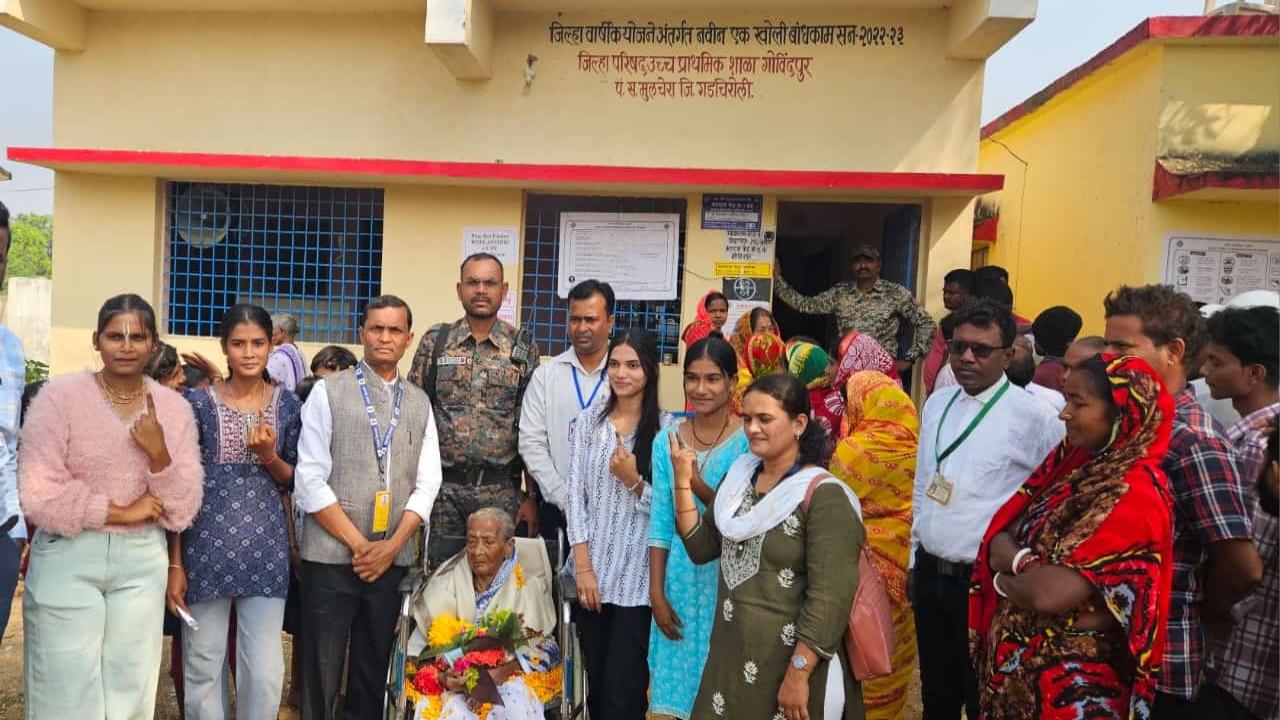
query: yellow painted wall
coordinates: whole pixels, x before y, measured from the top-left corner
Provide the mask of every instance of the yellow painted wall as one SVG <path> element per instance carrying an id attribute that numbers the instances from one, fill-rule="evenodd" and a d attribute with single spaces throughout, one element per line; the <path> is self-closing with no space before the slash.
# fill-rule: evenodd
<path id="1" fill-rule="evenodd" d="M 987 261 L 1009 269 L 1017 311 L 1031 317 L 1047 307 L 1060 304 L 1071 306 L 1084 317 L 1086 331 L 1101 329 L 1101 301 L 1107 290 L 1124 282 L 1134 282 L 1146 260 L 1157 119 L 1160 103 L 1160 47 L 1145 45 L 1064 92 L 1026 118 L 981 143 L 980 170 L 1005 175 L 1005 189 L 985 198 L 999 205 L 998 236 Z"/>
<path id="2" fill-rule="evenodd" d="M 1137 48 L 1062 93 L 1021 120 L 981 142 L 980 171 L 1005 175 L 1005 189 L 983 199 L 999 205 L 998 237 L 987 260 L 1010 269 L 1018 311 L 1029 317 L 1056 303 L 1070 305 L 1085 318 L 1085 334 L 1102 331 L 1102 298 L 1117 285 L 1159 282 L 1166 234 L 1173 231 L 1228 236 L 1275 237 L 1280 234 L 1280 193 L 1253 192 L 1248 202 L 1210 202 L 1182 199 L 1151 201 L 1155 161 L 1162 154 L 1206 153 L 1233 157 L 1280 147 L 1280 48 L 1270 46 L 1150 44 Z"/>
<path id="3" fill-rule="evenodd" d="M 812 55 L 811 76 L 803 81 L 759 74 L 751 101 L 621 98 L 615 91 L 616 71 L 597 76 L 579 71 L 578 52 L 765 54 L 761 45 L 604 47 L 550 44 L 548 23 L 591 24 L 606 20 L 760 25 L 760 12 L 694 9 L 660 14 L 508 14 L 497 17 L 491 80 L 470 82 L 455 79 L 424 41 L 421 14 L 89 13 L 86 50 L 55 55 L 54 142 L 60 147 L 486 162 L 961 173 L 976 172 L 983 62 L 946 59 L 946 10 L 808 9 L 770 15 L 789 22 L 902 25 L 906 42 L 903 47 L 786 46 L 788 53 Z M 58 173 L 56 213 L 59 239 L 54 276 L 66 279 L 55 286 L 53 371 L 60 373 L 96 365 L 88 340 L 96 310 L 104 298 L 123 290 L 137 291 L 163 311 L 162 217 L 164 180 L 176 178 L 100 176 Z M 434 323 L 461 315 L 455 292 L 463 226 L 522 226 L 523 191 L 387 184 L 384 197 L 383 291 L 401 295 L 413 306 L 418 337 Z M 920 277 L 930 311 L 941 311 L 939 276 L 967 258 L 972 204 L 967 198 L 915 199 L 925 202 Z M 724 233 L 700 229 L 701 193 L 686 193 L 688 218 L 682 326 L 693 318 L 700 295 L 719 284 L 712 265 L 723 253 Z M 679 367 L 663 368 L 662 399 L 669 408 L 683 405 Z M 215 340 L 183 337 L 172 339 L 183 349 L 220 356 Z M 524 87 L 523 65 L 531 52 L 539 58 L 532 87 Z M 778 197 L 765 196 L 764 226 L 775 228 Z M 854 194 L 825 201 L 875 201 Z M 518 294 L 519 268 L 508 275 Z M 597 187 L 572 191 L 587 194 L 607 191 Z"/>
<path id="4" fill-rule="evenodd" d="M 1228 237 L 1280 238 L 1280 194 L 1272 193 L 1273 202 L 1202 202 L 1186 200 L 1177 200 L 1153 204 L 1147 238 L 1148 253 L 1144 261 L 1142 282 L 1159 282 L 1161 278 L 1163 256 L 1167 233 L 1189 233 Z"/>
<path id="5" fill-rule="evenodd" d="M 1159 156 L 1198 154 L 1233 157 L 1280 149 L 1280 44 L 1237 46 L 1171 45 L 1164 48 L 1163 99 L 1159 132 Z"/>
<path id="6" fill-rule="evenodd" d="M 656 99 L 649 102 L 616 96 L 613 70 L 606 76 L 579 72 L 577 54 L 586 47 L 596 52 L 697 53 L 764 55 L 759 44 L 711 46 L 575 46 L 550 43 L 548 25 L 555 18 L 567 25 L 614 20 L 758 25 L 762 15 L 692 9 L 660 15 L 637 13 L 499 15 L 496 22 L 492 80 L 476 82 L 456 80 L 423 41 L 422 15 L 89 13 L 89 46 L 82 52 L 55 55 L 54 141 L 57 146 L 353 157 L 694 167 L 741 167 L 899 171 L 971 172 L 976 166 L 975 134 L 980 111 L 982 62 L 946 59 L 947 11 L 877 9 L 786 11 L 768 17 L 789 22 L 903 25 L 906 45 L 899 47 L 808 46 L 813 76 L 799 83 L 787 77 L 756 75 L 755 100 Z M 523 72 L 528 54 L 539 57 L 532 86 L 525 90 Z"/>

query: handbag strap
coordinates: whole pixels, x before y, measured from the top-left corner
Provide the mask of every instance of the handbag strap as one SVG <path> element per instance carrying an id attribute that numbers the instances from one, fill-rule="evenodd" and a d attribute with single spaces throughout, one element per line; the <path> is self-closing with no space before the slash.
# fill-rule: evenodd
<path id="1" fill-rule="evenodd" d="M 802 504 L 802 509 L 807 515 L 813 494 L 819 484 L 832 477 L 829 473 L 819 473 L 812 478 L 807 486 Z"/>

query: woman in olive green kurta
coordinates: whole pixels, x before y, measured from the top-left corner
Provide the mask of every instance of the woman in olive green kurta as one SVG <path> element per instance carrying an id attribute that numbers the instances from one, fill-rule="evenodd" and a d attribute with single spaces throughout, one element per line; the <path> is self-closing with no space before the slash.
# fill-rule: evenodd
<path id="1" fill-rule="evenodd" d="M 812 720 L 863 719 L 860 687 L 852 677 L 842 641 L 858 579 L 858 558 L 865 535 L 855 499 L 844 484 L 832 479 L 820 480 L 805 511 L 803 497 L 812 480 L 826 474 L 814 464 L 825 442 L 819 424 L 809 423 L 807 391 L 792 377 L 774 374 L 754 383 L 744 398 L 744 427 L 753 452 L 734 463 L 706 514 L 698 518 L 688 485 L 696 466 L 681 450 L 674 456 L 677 520 L 690 558 L 696 563 L 721 559 L 718 604 L 709 653 L 692 717 L 743 720 L 798 720 L 803 706 Z"/>

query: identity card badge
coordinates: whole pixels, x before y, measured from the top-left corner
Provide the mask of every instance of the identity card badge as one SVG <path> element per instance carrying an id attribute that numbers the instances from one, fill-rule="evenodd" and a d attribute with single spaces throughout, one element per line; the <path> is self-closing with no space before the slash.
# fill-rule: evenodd
<path id="1" fill-rule="evenodd" d="M 373 533 L 384 533 L 388 530 L 391 505 L 391 495 L 389 491 L 385 490 L 380 490 L 375 493 L 372 529 Z"/>
<path id="2" fill-rule="evenodd" d="M 926 491 L 926 496 L 930 499 L 944 506 L 948 505 L 954 489 L 953 483 L 945 478 L 941 473 L 935 473 L 932 481 Z"/>

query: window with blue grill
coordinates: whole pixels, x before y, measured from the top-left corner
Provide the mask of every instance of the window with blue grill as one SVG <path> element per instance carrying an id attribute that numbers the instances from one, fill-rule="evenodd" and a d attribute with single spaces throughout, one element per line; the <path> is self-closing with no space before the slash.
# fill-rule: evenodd
<path id="1" fill-rule="evenodd" d="M 224 311 L 235 303 L 255 303 L 272 312 L 288 312 L 299 318 L 301 340 L 326 343 L 356 343 L 359 314 L 366 300 L 381 294 L 383 195 L 382 189 L 173 182 L 167 183 L 167 325 L 169 334 L 215 336 Z"/>
<path id="2" fill-rule="evenodd" d="M 532 330 L 541 352 L 551 355 L 562 353 L 569 347 L 567 335 L 567 301 L 557 296 L 560 214 L 564 212 L 670 213 L 679 215 L 679 268 L 677 296 L 682 295 L 686 228 L 686 200 L 668 198 L 529 195 L 526 201 L 523 271 L 521 302 L 522 325 Z M 617 301 L 615 312 L 615 328 L 642 327 L 654 333 L 657 338 L 662 362 L 672 364 L 679 361 L 680 300 L 666 301 Z"/>

